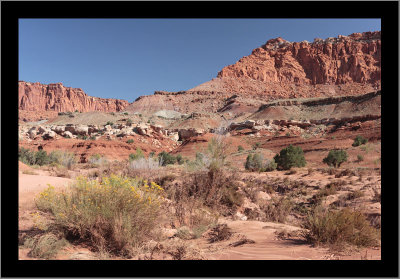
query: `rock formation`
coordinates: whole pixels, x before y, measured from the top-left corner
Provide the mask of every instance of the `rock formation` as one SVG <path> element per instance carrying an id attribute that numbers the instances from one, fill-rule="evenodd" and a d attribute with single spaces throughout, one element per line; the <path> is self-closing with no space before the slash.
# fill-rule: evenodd
<path id="1" fill-rule="evenodd" d="M 366 93 L 380 88 L 381 64 L 381 32 L 375 32 L 355 33 L 348 36 L 338 36 L 337 38 L 317 39 L 312 43 L 306 41 L 291 43 L 281 38 L 272 39 L 260 47 L 253 50 L 251 55 L 242 58 L 237 62 L 224 68 L 218 73 L 217 77 L 188 91 L 209 90 L 267 96 L 283 98 L 310 97 L 341 95 L 354 95 Z"/>
<path id="2" fill-rule="evenodd" d="M 82 112 L 97 111 L 110 112 L 121 111 L 130 104 L 126 100 L 112 99 L 107 99 L 88 96 L 82 89 L 78 88 L 65 87 L 62 83 L 57 83 L 45 85 L 38 82 L 34 83 L 19 81 L 19 109 L 27 111 L 53 111 L 57 112 L 76 111 Z"/>

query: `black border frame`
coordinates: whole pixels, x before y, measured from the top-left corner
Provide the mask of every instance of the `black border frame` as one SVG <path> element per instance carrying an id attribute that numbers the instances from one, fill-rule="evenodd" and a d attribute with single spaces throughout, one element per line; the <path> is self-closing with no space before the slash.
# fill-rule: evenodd
<path id="1" fill-rule="evenodd" d="M 169 276 L 202 277 L 209 276 L 218 277 L 247 277 L 251 276 L 264 277 L 326 277 L 351 276 L 372 277 L 376 276 L 391 277 L 398 277 L 398 206 L 398 177 L 394 175 L 398 173 L 398 161 L 389 162 L 398 152 L 398 127 L 398 93 L 398 12 L 399 6 L 397 1 L 383 2 L 332 2 L 257 2 L 204 2 L 200 1 L 186 2 L 175 1 L 129 2 L 93 2 L 89 1 L 75 2 L 62 1 L 58 2 L 1 1 L 2 43 L 2 127 L 7 128 L 7 135 L 1 138 L 3 147 L 2 168 L 1 207 L 2 211 L 2 248 L 1 252 L 2 276 L 11 277 L 57 277 L 85 276 L 90 277 L 113 277 L 117 276 L 134 277 L 165 277 Z M 18 18 L 382 18 L 382 104 L 382 201 L 382 261 L 187 261 L 181 262 L 163 261 L 18 261 L 18 157 L 18 125 L 10 125 L 10 122 L 18 123 Z M 5 155 L 9 150 L 11 155 Z"/>

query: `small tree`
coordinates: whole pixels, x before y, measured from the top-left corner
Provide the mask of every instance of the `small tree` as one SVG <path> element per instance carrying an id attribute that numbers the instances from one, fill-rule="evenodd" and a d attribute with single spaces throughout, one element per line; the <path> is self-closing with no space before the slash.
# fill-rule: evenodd
<path id="1" fill-rule="evenodd" d="M 347 153 L 345 150 L 341 150 L 337 149 L 335 150 L 330 150 L 329 154 L 323 159 L 323 163 L 325 163 L 329 165 L 329 166 L 333 166 L 336 168 L 340 167 L 340 166 L 342 163 L 347 161 L 347 157 L 348 157 Z"/>
<path id="2" fill-rule="evenodd" d="M 175 164 L 177 159 L 175 157 L 168 153 L 164 151 L 158 154 L 158 156 L 159 160 L 163 167 L 169 164 Z"/>
<path id="3" fill-rule="evenodd" d="M 280 153 L 275 156 L 274 159 L 280 169 L 287 170 L 291 169 L 293 167 L 304 167 L 306 164 L 306 162 L 302 148 L 289 145 L 289 146 L 281 150 Z"/>
<path id="4" fill-rule="evenodd" d="M 354 147 L 356 147 L 367 143 L 368 141 L 367 139 L 359 135 L 354 139 L 354 141 L 352 145 Z"/>

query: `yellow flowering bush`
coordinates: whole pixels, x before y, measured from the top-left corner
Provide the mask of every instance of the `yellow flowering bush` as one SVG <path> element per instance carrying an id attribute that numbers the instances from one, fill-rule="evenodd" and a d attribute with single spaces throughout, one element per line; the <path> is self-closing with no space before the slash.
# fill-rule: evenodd
<path id="1" fill-rule="evenodd" d="M 72 236 L 87 240 L 100 250 L 122 255 L 129 255 L 129 249 L 142 241 L 156 225 L 163 199 L 164 191 L 158 184 L 138 178 L 131 178 L 114 175 L 103 177 L 101 181 L 91 180 L 79 176 L 74 183 L 66 192 L 56 192 L 52 186 L 39 194 L 36 203 L 39 210 L 50 212 L 54 217 L 56 225 Z"/>

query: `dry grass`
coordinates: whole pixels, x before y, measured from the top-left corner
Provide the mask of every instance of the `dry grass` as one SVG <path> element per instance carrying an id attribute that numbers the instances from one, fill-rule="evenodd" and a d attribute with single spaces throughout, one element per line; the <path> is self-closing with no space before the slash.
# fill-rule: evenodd
<path id="1" fill-rule="evenodd" d="M 33 175 L 37 175 L 39 174 L 31 170 L 25 170 L 21 172 L 24 174 Z"/>
<path id="2" fill-rule="evenodd" d="M 148 183 L 140 179 L 131 179 L 113 175 L 109 177 L 103 177 L 102 181 L 93 180 L 89 181 L 85 178 L 79 177 L 67 192 L 57 192 L 51 186 L 40 194 L 36 201 L 38 209 L 52 214 L 55 226 L 61 231 L 65 232 L 68 236 L 86 242 L 98 250 L 127 257 L 131 256 L 131 248 L 141 243 L 156 226 L 162 200 L 162 189 L 154 183 Z"/>
<path id="3" fill-rule="evenodd" d="M 69 244 L 64 238 L 61 238 L 53 233 L 44 233 L 46 234 L 38 235 L 26 239 L 24 243 L 24 247 L 31 249 L 29 255 L 36 258 L 48 259 L 52 259 L 56 256 L 60 249 Z"/>
<path id="4" fill-rule="evenodd" d="M 306 229 L 303 233 L 304 238 L 311 243 L 318 244 L 327 244 L 333 247 L 339 248 L 346 243 L 361 246 L 374 246 L 379 244 L 380 232 L 372 227 L 368 221 L 362 213 L 357 211 L 353 211 L 347 208 L 337 211 L 330 211 L 317 206 L 308 216 L 303 226 Z"/>

